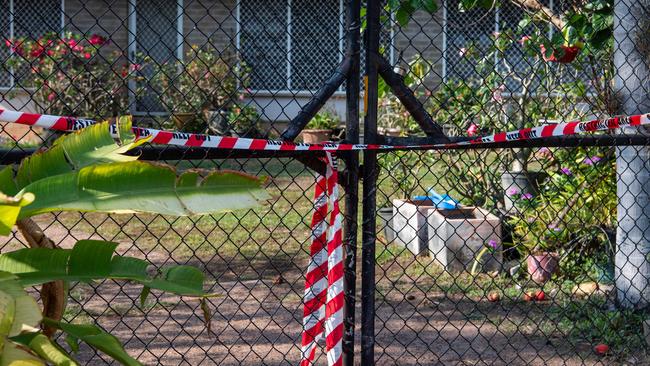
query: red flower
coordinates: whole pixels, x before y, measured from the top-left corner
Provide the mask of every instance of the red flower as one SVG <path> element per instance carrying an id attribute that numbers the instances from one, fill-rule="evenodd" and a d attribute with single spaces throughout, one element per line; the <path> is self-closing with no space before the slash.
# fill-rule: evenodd
<path id="1" fill-rule="evenodd" d="M 77 42 L 76 40 L 71 38 L 72 39 L 68 39 L 67 42 L 68 46 L 72 47 L 72 48 L 76 47 L 78 43 Z"/>
<path id="2" fill-rule="evenodd" d="M 50 102 L 54 100 L 56 95 L 54 94 L 56 93 L 51 92 L 53 93 L 50 93 L 47 97 L 48 101 L 50 101 Z"/>
<path id="3" fill-rule="evenodd" d="M 469 136 L 473 136 L 477 134 L 478 132 L 478 126 L 475 124 L 473 123 L 468 127 L 467 132 Z"/>
<path id="4" fill-rule="evenodd" d="M 38 58 L 42 57 L 44 54 L 45 50 L 42 46 L 38 45 L 38 46 L 31 50 L 30 55 L 31 57 Z"/>
<path id="5" fill-rule="evenodd" d="M 539 46 L 542 53 L 543 59 L 548 62 L 566 63 L 570 63 L 574 61 L 580 51 L 580 47 L 576 46 L 569 46 L 563 45 L 559 47 L 563 50 L 563 55 L 558 58 L 554 50 L 548 58 L 546 55 L 546 50 L 543 44 Z"/>
<path id="6" fill-rule="evenodd" d="M 82 46 L 78 44 L 77 44 L 73 47 L 73 51 L 80 52 L 84 51 L 84 50 L 83 46 Z"/>
<path id="7" fill-rule="evenodd" d="M 94 34 L 90 37 L 89 42 L 92 45 L 99 46 L 103 45 L 107 43 L 107 39 L 97 34 Z"/>
<path id="8" fill-rule="evenodd" d="M 86 59 L 90 59 L 91 58 L 91 54 L 87 52 L 84 54 L 84 58 Z"/>

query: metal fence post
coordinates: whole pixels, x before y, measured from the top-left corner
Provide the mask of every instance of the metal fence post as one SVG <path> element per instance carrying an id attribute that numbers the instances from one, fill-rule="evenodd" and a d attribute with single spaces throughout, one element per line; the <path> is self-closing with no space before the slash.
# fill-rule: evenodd
<path id="1" fill-rule="evenodd" d="M 377 153 L 372 151 L 365 151 L 363 155 L 363 197 L 362 248 L 362 290 L 361 365 L 374 365 L 374 352 L 375 336 L 374 332 L 375 312 L 375 268 L 376 214 Z M 379 53 L 380 29 L 380 17 L 381 5 L 378 0 L 368 1 L 366 17 L 367 27 L 365 31 L 366 55 L 365 105 L 364 138 L 365 143 L 375 143 L 377 139 L 378 76 L 377 58 Z"/>
<path id="2" fill-rule="evenodd" d="M 344 243 L 346 251 L 345 264 L 345 332 L 343 340 L 343 364 L 347 366 L 354 366 L 355 324 L 356 287 L 356 272 L 358 216 L 359 152 L 350 152 L 345 161 L 347 173 L 347 181 L 345 203 Z M 346 58 L 351 59 L 351 66 L 348 74 L 346 86 L 346 140 L 351 143 L 359 143 L 359 135 L 360 55 L 360 0 L 348 0 L 346 8 Z"/>

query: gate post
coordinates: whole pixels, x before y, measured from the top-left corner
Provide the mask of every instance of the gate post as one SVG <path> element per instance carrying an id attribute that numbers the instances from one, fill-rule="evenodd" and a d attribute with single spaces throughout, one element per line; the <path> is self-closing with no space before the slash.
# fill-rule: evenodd
<path id="1" fill-rule="evenodd" d="M 345 255 L 344 264 L 345 297 L 344 314 L 343 361 L 344 366 L 354 366 L 356 285 L 356 274 L 358 215 L 359 151 L 351 151 L 345 157 L 345 164 L 347 175 L 345 205 L 344 239 Z M 360 84 L 360 11 L 361 7 L 360 0 L 348 0 L 346 5 L 346 58 L 351 59 L 351 65 L 348 73 L 346 85 L 346 142 L 351 143 L 359 143 L 359 106 Z"/>
<path id="2" fill-rule="evenodd" d="M 374 365 L 374 357 L 375 331 L 374 327 L 375 317 L 375 255 L 376 233 L 376 203 L 377 163 L 377 152 L 366 150 L 363 155 L 363 201 L 362 238 L 362 255 L 361 336 L 361 366 Z M 364 125 L 364 143 L 372 144 L 377 143 L 378 74 L 378 65 L 380 33 L 380 17 L 381 5 L 379 0 L 369 0 L 367 3 L 365 39 L 366 53 L 366 67 L 364 103 L 365 120 Z"/>

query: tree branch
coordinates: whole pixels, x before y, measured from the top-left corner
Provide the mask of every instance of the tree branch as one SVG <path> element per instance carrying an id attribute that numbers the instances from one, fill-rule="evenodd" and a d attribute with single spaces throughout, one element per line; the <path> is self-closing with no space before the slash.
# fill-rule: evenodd
<path id="1" fill-rule="evenodd" d="M 67 296 L 64 282 L 60 280 L 43 284 L 41 288 L 41 299 L 43 303 L 43 316 L 54 319 L 58 321 L 62 319 L 66 304 Z M 28 218 L 17 221 L 16 225 L 25 239 L 32 248 L 46 248 L 53 249 L 57 247 L 52 240 L 46 236 L 38 225 L 32 219 Z M 45 324 L 43 330 L 45 335 L 51 338 L 57 329 Z"/>
<path id="2" fill-rule="evenodd" d="M 525 8 L 536 11 L 542 13 L 545 18 L 558 29 L 561 31 L 566 27 L 566 21 L 552 10 L 536 0 L 509 0 L 514 4 L 520 7 Z"/>

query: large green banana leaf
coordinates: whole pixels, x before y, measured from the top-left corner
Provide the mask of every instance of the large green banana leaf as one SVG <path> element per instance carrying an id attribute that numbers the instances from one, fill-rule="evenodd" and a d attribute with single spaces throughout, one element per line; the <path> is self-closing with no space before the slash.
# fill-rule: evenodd
<path id="1" fill-rule="evenodd" d="M 148 212 L 180 216 L 184 215 L 205 214 L 256 206 L 269 197 L 261 186 L 264 180 L 233 172 L 211 172 L 188 171 L 178 177 L 172 168 L 162 165 L 134 161 L 136 157 L 122 154 L 148 140 L 142 139 L 136 141 L 131 129 L 131 118 L 122 117 L 114 125 L 104 122 L 58 139 L 52 148 L 35 154 L 23 160 L 15 174 L 12 166 L 0 170 L 0 192 L 5 195 L 0 201 L 0 235 L 8 235 L 16 220 L 47 212 L 67 210 L 72 211 L 96 211 L 112 213 L 127 213 Z M 111 134 L 110 129 L 115 129 L 119 137 L 117 143 Z M 32 193 L 35 197 L 31 204 L 26 201 Z"/>
<path id="2" fill-rule="evenodd" d="M 32 183 L 44 178 L 65 173 L 95 164 L 118 162 L 125 162 L 137 160 L 137 156 L 128 156 L 124 153 L 148 141 L 148 139 L 142 139 L 135 141 L 135 136 L 131 131 L 131 116 L 117 118 L 115 125 L 105 121 L 81 130 L 61 137 L 56 140 L 51 148 L 34 154 L 22 160 L 15 177 L 16 186 L 7 188 L 1 185 L 4 179 L 0 179 L 0 190 L 8 195 L 13 195 L 18 192 L 11 192 L 11 188 L 19 190 Z M 111 130 L 115 130 L 118 137 L 117 141 L 112 137 Z"/>
<path id="3" fill-rule="evenodd" d="M 208 296 L 203 290 L 204 276 L 202 272 L 195 267 L 182 265 L 167 267 L 153 277 L 147 273 L 148 262 L 136 258 L 119 256 L 114 253 L 118 243 L 90 240 L 81 240 L 71 249 L 26 248 L 0 255 L 0 271 L 8 272 L 16 277 L 21 286 L 27 287 L 57 280 L 86 282 L 106 278 L 128 280 L 142 284 L 146 287 L 174 293 L 179 295 L 203 297 Z"/>
<path id="4" fill-rule="evenodd" d="M 172 168 L 163 165 L 134 161 L 133 162 L 93 165 L 69 173 L 48 177 L 30 184 L 23 188 L 19 195 L 29 192 L 36 196 L 34 202 L 22 208 L 18 218 L 24 218 L 47 212 L 58 211 L 94 211 L 116 213 L 130 213 L 145 212 L 165 214 L 177 216 L 196 215 L 253 207 L 269 197 L 262 187 L 263 180 L 242 173 L 223 171 L 212 172 L 204 171 L 187 171 L 178 176 Z"/>
<path id="5" fill-rule="evenodd" d="M 39 330 L 36 327 L 40 324 L 42 317 L 40 309 L 34 298 L 28 295 L 18 281 L 18 277 L 6 272 L 0 272 L 0 366 L 16 364 L 33 365 L 44 365 L 44 363 L 36 356 L 10 340 L 10 337 L 17 336 L 24 332 L 35 332 Z"/>
<path id="6" fill-rule="evenodd" d="M 49 325 L 62 330 L 71 339 L 75 342 L 82 341 L 112 357 L 123 365 L 134 366 L 141 364 L 127 354 L 118 339 L 94 325 L 82 325 L 56 321 L 42 317 L 41 312 L 35 300 L 27 294 L 20 282 L 19 277 L 7 272 L 0 271 L 0 366 L 44 366 L 48 364 L 59 366 L 74 366 L 79 365 L 67 352 L 54 343 L 37 328 L 41 322 L 45 322 Z"/>

